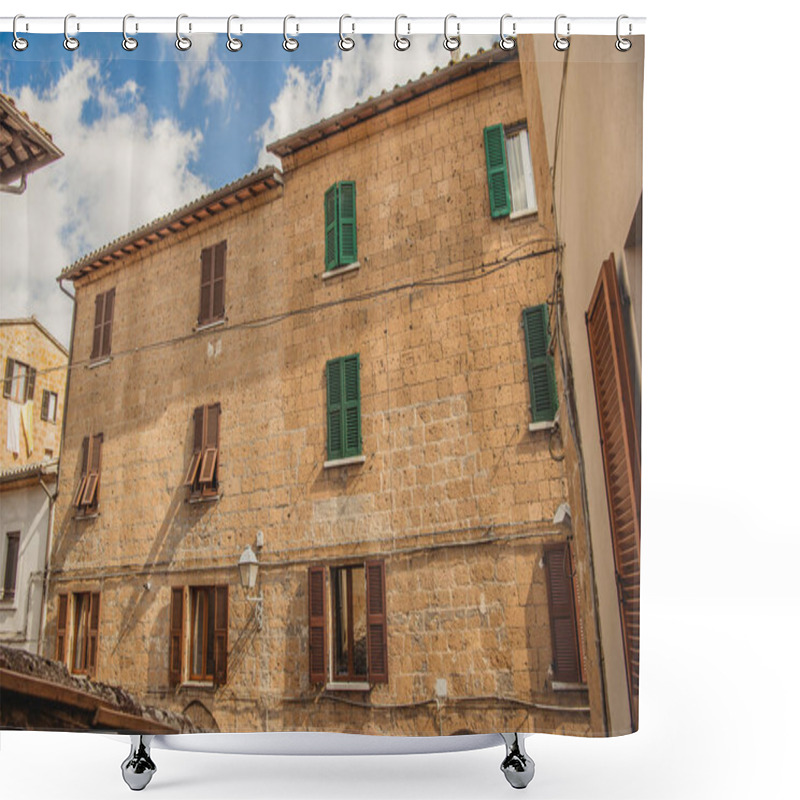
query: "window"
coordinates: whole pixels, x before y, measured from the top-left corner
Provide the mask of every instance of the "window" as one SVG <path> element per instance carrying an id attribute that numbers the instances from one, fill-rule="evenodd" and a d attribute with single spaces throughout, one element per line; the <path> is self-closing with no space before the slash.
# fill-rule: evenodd
<path id="1" fill-rule="evenodd" d="M 12 600 L 15 596 L 17 573 L 20 539 L 20 532 L 10 532 L 6 534 L 6 544 L 4 576 L 2 599 L 7 600 Z"/>
<path id="2" fill-rule="evenodd" d="M 75 674 L 83 674 L 92 676 L 96 673 L 98 644 L 100 597 L 99 593 L 84 592 L 72 594 L 73 615 L 72 632 L 72 648 L 71 671 Z M 62 656 L 66 656 L 66 642 L 59 630 L 57 640 L 57 650 Z M 67 619 L 66 602 L 67 595 L 60 595 L 59 600 L 59 624 L 62 616 L 62 601 L 64 605 L 63 619 Z"/>
<path id="3" fill-rule="evenodd" d="M 193 416 L 193 450 L 184 484 L 189 487 L 191 497 L 216 497 L 218 493 L 218 465 L 221 404 L 217 404 L 196 407 Z"/>
<path id="4" fill-rule="evenodd" d="M 111 288 L 108 292 L 98 294 L 95 299 L 95 316 L 91 360 L 107 359 L 111 353 L 112 330 L 115 298 L 115 289 Z"/>
<path id="5" fill-rule="evenodd" d="M 583 681 L 582 660 L 580 653 L 580 637 L 576 609 L 573 568 L 569 544 L 557 544 L 546 548 L 544 553 L 549 609 L 553 658 L 552 665 L 554 681 L 569 683 L 578 683 Z"/>
<path id="6" fill-rule="evenodd" d="M 99 482 L 101 466 L 101 451 L 103 440 L 103 433 L 92 436 L 84 437 L 82 445 L 81 476 L 73 500 L 73 506 L 84 514 L 94 513 L 97 509 L 99 498 Z"/>
<path id="7" fill-rule="evenodd" d="M 22 362 L 9 357 L 6 359 L 3 396 L 15 402 L 22 404 L 34 397 L 36 369 Z"/>
<path id="8" fill-rule="evenodd" d="M 193 681 L 212 682 L 219 686 L 227 683 L 228 613 L 228 586 L 201 586 L 197 587 L 173 587 L 172 592 L 170 619 L 169 678 L 170 686 L 176 686 L 188 679 Z M 188 653 L 188 659 L 183 658 Z"/>
<path id="9" fill-rule="evenodd" d="M 336 183 L 326 191 L 324 199 L 325 225 L 325 271 L 357 262 L 356 199 L 356 186 L 354 181 L 341 181 Z"/>
<path id="10" fill-rule="evenodd" d="M 360 383 L 360 372 L 359 355 L 355 354 L 328 361 L 326 368 L 327 390 L 327 444 L 328 460 L 331 461 L 360 455 L 362 447 L 361 436 Z"/>
<path id="11" fill-rule="evenodd" d="M 536 212 L 538 208 L 534 184 L 529 139 L 525 123 L 506 128 L 502 125 L 490 126 L 484 129 L 484 138 L 491 216 L 496 217 L 512 216 Z"/>
<path id="12" fill-rule="evenodd" d="M 201 253 L 201 269 L 200 308 L 198 318 L 198 326 L 204 326 L 223 319 L 225 315 L 225 287 L 227 242 L 223 241 L 213 246 L 203 249 Z"/>
<path id="13" fill-rule="evenodd" d="M 43 391 L 41 413 L 41 419 L 52 423 L 56 423 L 57 405 L 57 393 L 45 389 Z"/>
<path id="14" fill-rule="evenodd" d="M 309 670 L 311 683 L 338 682 L 355 682 L 388 683 L 387 633 L 385 594 L 385 571 L 383 561 L 370 562 L 333 567 L 328 571 L 323 567 L 310 567 L 308 577 L 309 609 Z M 328 629 L 332 638 L 330 654 L 327 649 Z M 326 577 L 331 584 L 326 588 Z"/>
<path id="15" fill-rule="evenodd" d="M 558 407 L 558 399 L 553 359 L 550 353 L 549 314 L 547 303 L 523 310 L 523 326 L 525 338 L 528 367 L 533 424 L 531 430 L 540 427 L 550 427 Z"/>

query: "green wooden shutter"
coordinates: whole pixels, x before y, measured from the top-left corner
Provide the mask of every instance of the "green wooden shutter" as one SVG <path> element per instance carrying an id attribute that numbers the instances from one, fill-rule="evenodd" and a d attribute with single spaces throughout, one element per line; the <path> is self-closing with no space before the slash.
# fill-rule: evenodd
<path id="1" fill-rule="evenodd" d="M 327 271 L 338 266 L 339 251 L 338 238 L 338 184 L 335 184 L 326 191 L 324 200 L 325 216 L 325 267 Z"/>
<path id="2" fill-rule="evenodd" d="M 328 459 L 332 460 L 344 457 L 344 423 L 343 414 L 342 369 L 342 359 L 333 359 L 327 363 L 327 411 L 328 433 Z"/>
<path id="3" fill-rule="evenodd" d="M 355 354 L 342 359 L 344 378 L 343 388 L 344 402 L 344 458 L 361 454 L 361 428 L 359 355 Z"/>
<path id="4" fill-rule="evenodd" d="M 338 265 L 343 266 L 357 261 L 356 207 L 356 186 L 354 181 L 343 181 L 338 184 L 338 240 L 339 244 L 338 259 Z"/>
<path id="5" fill-rule="evenodd" d="M 525 336 L 531 397 L 531 409 L 534 422 L 553 420 L 558 406 L 553 360 L 549 352 L 548 309 L 546 303 L 527 309 L 523 312 L 523 324 Z"/>
<path id="6" fill-rule="evenodd" d="M 491 216 L 495 218 L 509 215 L 511 211 L 511 203 L 508 178 L 505 142 L 505 133 L 502 125 L 495 125 L 484 128 L 484 138 Z"/>

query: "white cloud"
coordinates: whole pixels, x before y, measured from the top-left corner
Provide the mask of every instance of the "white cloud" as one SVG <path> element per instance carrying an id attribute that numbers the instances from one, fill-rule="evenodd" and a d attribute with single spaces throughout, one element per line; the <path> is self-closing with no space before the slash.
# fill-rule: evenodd
<path id="1" fill-rule="evenodd" d="M 179 74 L 178 98 L 181 108 L 185 107 L 191 92 L 198 87 L 204 88 L 203 96 L 205 104 L 224 103 L 228 97 L 229 70 L 221 61 L 214 48 L 219 46 L 218 36 L 210 35 L 197 35 L 192 38 L 192 48 L 181 53 L 181 57 L 177 62 Z M 170 39 L 170 46 L 174 47 L 174 39 Z"/>
<path id="2" fill-rule="evenodd" d="M 190 162 L 196 155 L 202 139 L 200 132 L 183 130 L 172 118 L 153 120 L 139 96 L 140 90 L 132 80 L 116 90 L 108 85 L 97 62 L 77 57 L 51 89 L 38 93 L 26 86 L 14 98 L 19 108 L 49 131 L 65 157 L 29 176 L 28 190 L 21 196 L 0 193 L 0 317 L 28 316 L 33 313 L 63 342 L 68 343 L 72 305 L 59 290 L 54 280 L 63 268 L 82 255 L 204 193 L 209 188 L 190 171 Z M 87 124 L 82 118 L 83 107 L 91 99 L 98 103 L 101 115 Z"/>
<path id="3" fill-rule="evenodd" d="M 285 83 L 277 98 L 270 106 L 270 116 L 256 133 L 262 145 L 259 152 L 259 166 L 275 161 L 264 148 L 273 141 L 317 122 L 396 85 L 418 78 L 422 72 L 431 72 L 435 66 L 445 66 L 453 55 L 442 47 L 442 36 L 420 35 L 412 37 L 412 46 L 407 50 L 399 53 L 393 46 L 394 38 L 386 35 L 376 35 L 368 38 L 356 37 L 356 46 L 349 52 L 338 51 L 316 68 L 306 71 L 296 65 L 291 65 L 287 70 Z M 495 35 L 463 37 L 463 52 L 476 53 L 479 48 L 488 49 L 497 38 Z"/>

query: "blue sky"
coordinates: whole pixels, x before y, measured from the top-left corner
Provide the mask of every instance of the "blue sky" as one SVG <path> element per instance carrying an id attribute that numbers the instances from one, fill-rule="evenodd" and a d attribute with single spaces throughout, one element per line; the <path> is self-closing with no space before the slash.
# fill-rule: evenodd
<path id="1" fill-rule="evenodd" d="M 237 53 L 227 51 L 224 35 L 195 35 L 191 49 L 182 53 L 174 47 L 174 35 L 141 35 L 135 52 L 122 50 L 119 34 L 82 34 L 78 51 L 65 51 L 61 35 L 30 35 L 27 51 L 14 52 L 9 34 L 0 34 L 0 91 L 12 96 L 19 108 L 48 130 L 65 156 L 31 176 L 24 196 L 0 194 L 0 317 L 37 316 L 61 341 L 68 342 L 71 306 L 54 281 L 66 265 L 122 235 L 271 161 L 264 147 L 272 141 L 448 62 L 450 55 L 441 45 L 441 36 L 415 36 L 411 50 L 398 54 L 389 35 L 357 36 L 353 51 L 340 52 L 335 35 L 305 35 L 294 53 L 283 51 L 280 35 L 244 36 L 244 47 Z M 464 52 L 491 46 L 495 36 L 464 37 Z"/>

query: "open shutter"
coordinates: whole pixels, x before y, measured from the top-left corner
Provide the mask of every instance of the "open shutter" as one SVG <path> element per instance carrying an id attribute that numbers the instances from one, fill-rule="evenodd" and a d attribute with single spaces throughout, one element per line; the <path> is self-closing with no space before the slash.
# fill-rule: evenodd
<path id="1" fill-rule="evenodd" d="M 181 684 L 183 668 L 182 662 L 184 633 L 184 587 L 173 587 L 171 595 L 170 624 L 169 653 L 169 684 L 171 688 Z"/>
<path id="2" fill-rule="evenodd" d="M 323 567 L 311 567 L 308 571 L 309 617 L 309 674 L 311 683 L 323 683 L 327 681 L 326 658 L 326 624 L 325 601 L 325 572 Z"/>
<path id="3" fill-rule="evenodd" d="M 90 446 L 91 441 L 90 437 L 84 437 L 82 444 L 81 471 L 79 482 L 73 500 L 73 507 L 79 507 L 82 503 L 82 497 L 86 486 L 88 462 Z"/>
<path id="4" fill-rule="evenodd" d="M 219 319 L 224 317 L 225 304 L 226 256 L 227 246 L 227 242 L 224 241 L 214 246 L 213 251 L 213 259 L 214 265 L 213 276 L 212 306 L 211 313 L 213 319 Z"/>
<path id="5" fill-rule="evenodd" d="M 111 350 L 112 333 L 115 299 L 115 289 L 111 289 L 105 295 L 105 308 L 103 322 L 102 344 L 101 355 L 105 357 L 111 354 Z"/>
<path id="6" fill-rule="evenodd" d="M 35 393 L 35 383 L 37 371 L 32 367 L 28 367 L 25 386 L 25 396 L 26 400 L 33 400 Z"/>
<path id="7" fill-rule="evenodd" d="M 192 455 L 185 479 L 184 484 L 188 486 L 192 486 L 196 479 L 202 455 L 204 424 L 204 406 L 199 406 L 194 409 L 193 420 L 193 450 Z"/>
<path id="8" fill-rule="evenodd" d="M 361 427 L 359 354 L 344 357 L 343 362 L 344 432 L 344 457 L 348 457 L 361 454 Z"/>
<path id="9" fill-rule="evenodd" d="M 15 596 L 20 539 L 20 532 L 9 532 L 6 538 L 6 558 L 2 598 L 6 599 L 10 599 Z"/>
<path id="10" fill-rule="evenodd" d="M 97 434 L 91 438 L 88 459 L 88 471 L 86 481 L 86 486 L 81 503 L 88 508 L 96 506 L 98 501 L 100 472 L 101 468 L 101 451 L 103 439 L 103 434 Z"/>
<path id="11" fill-rule="evenodd" d="M 67 642 L 68 599 L 68 594 L 58 594 L 57 615 L 56 648 L 55 656 L 56 660 L 66 664 L 67 658 L 66 646 Z"/>
<path id="12" fill-rule="evenodd" d="M 49 402 L 50 394 L 48 390 L 43 390 L 42 396 L 41 413 L 40 412 L 41 419 L 47 421 L 49 412 Z"/>
<path id="13" fill-rule="evenodd" d="M 208 248 L 202 249 L 201 256 L 201 278 L 200 301 L 200 308 L 198 318 L 198 325 L 202 325 L 211 321 L 212 315 L 213 270 L 213 248 Z"/>
<path id="14" fill-rule="evenodd" d="M 549 605 L 553 661 L 553 676 L 555 680 L 566 682 L 579 682 L 581 678 L 578 632 L 578 627 L 575 610 L 571 558 L 568 544 L 559 544 L 545 548 L 544 556 Z"/>
<path id="15" fill-rule="evenodd" d="M 587 316 L 588 332 L 597 406 L 618 591 L 626 655 L 634 728 L 637 720 L 639 668 L 639 573 L 640 523 L 640 458 L 638 436 L 634 415 L 633 390 L 622 313 L 622 306 L 613 253 L 603 264 Z"/>
<path id="16" fill-rule="evenodd" d="M 91 359 L 99 358 L 101 354 L 103 327 L 104 303 L 105 294 L 101 293 L 96 296 L 95 301 L 95 318 L 93 332 L 93 339 L 91 355 Z"/>
<path id="17" fill-rule="evenodd" d="M 13 359 L 7 356 L 5 363 L 5 368 L 3 390 L 3 396 L 7 398 L 11 395 L 13 379 L 14 363 Z"/>
<path id="18" fill-rule="evenodd" d="M 344 457 L 344 418 L 342 385 L 343 377 L 343 366 L 342 359 L 335 359 L 327 362 L 327 387 L 328 459 L 333 460 Z"/>
<path id="19" fill-rule="evenodd" d="M 221 407 L 220 402 L 206 407 L 205 412 L 205 424 L 203 446 L 203 452 L 201 464 L 199 481 L 211 488 L 216 487 L 216 472 L 218 460 L 219 436 L 219 427 Z"/>
<path id="20" fill-rule="evenodd" d="M 338 266 L 338 256 L 339 252 L 338 237 L 338 185 L 334 184 L 325 193 L 324 201 L 325 223 L 325 268 L 328 270 Z"/>
<path id="21" fill-rule="evenodd" d="M 354 181 L 343 181 L 338 184 L 338 240 L 339 244 L 338 261 L 339 266 L 350 264 L 357 261 L 356 201 L 356 185 Z"/>
<path id="22" fill-rule="evenodd" d="M 216 686 L 223 686 L 227 681 L 228 630 L 228 586 L 216 586 L 214 593 L 215 610 L 214 617 L 214 655 L 215 663 L 214 672 Z"/>
<path id="23" fill-rule="evenodd" d="M 100 597 L 100 593 L 92 593 L 90 597 L 87 658 L 86 666 L 88 674 L 95 675 L 96 671 L 99 640 L 99 625 Z"/>
<path id="24" fill-rule="evenodd" d="M 523 313 L 523 323 L 528 364 L 532 417 L 534 422 L 549 421 L 554 419 L 558 404 L 553 359 L 549 353 L 548 308 L 547 303 L 526 309 Z"/>
<path id="25" fill-rule="evenodd" d="M 369 682 L 374 683 L 388 683 L 387 633 L 385 593 L 385 570 L 383 561 L 372 561 L 366 563 L 367 601 L 367 629 Z"/>
<path id="26" fill-rule="evenodd" d="M 511 203 L 508 178 L 505 142 L 505 134 L 503 125 L 495 125 L 484 128 L 484 138 L 491 216 L 495 218 L 509 215 L 511 211 Z"/>

